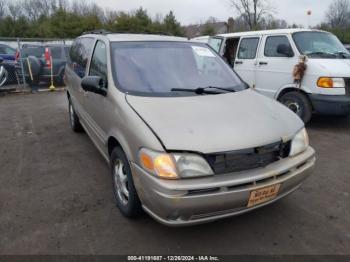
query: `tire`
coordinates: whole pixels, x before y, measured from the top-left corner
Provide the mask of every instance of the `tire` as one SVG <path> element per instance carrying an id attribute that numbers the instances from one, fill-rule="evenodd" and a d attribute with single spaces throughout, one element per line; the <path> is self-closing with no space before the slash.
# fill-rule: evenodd
<path id="1" fill-rule="evenodd" d="M 123 215 L 129 218 L 136 218 L 140 216 L 142 212 L 141 202 L 140 201 L 135 188 L 129 163 L 128 159 L 123 151 L 120 147 L 115 147 L 110 157 L 110 170 L 112 178 L 113 189 L 116 205 L 119 209 Z"/>
<path id="2" fill-rule="evenodd" d="M 75 112 L 75 111 L 70 99 L 69 100 L 69 116 L 70 124 L 71 128 L 74 132 L 79 133 L 83 132 L 84 130 L 80 122 L 79 118 Z"/>
<path id="3" fill-rule="evenodd" d="M 55 84 L 60 87 L 63 87 L 65 85 L 64 80 L 64 71 L 63 69 L 55 81 Z"/>
<path id="4" fill-rule="evenodd" d="M 7 69 L 6 69 L 4 65 L 0 65 L 0 87 L 5 86 L 8 82 L 9 78 L 9 74 Z"/>
<path id="5" fill-rule="evenodd" d="M 39 59 L 34 56 L 29 56 L 28 58 L 23 61 L 24 65 L 24 70 L 25 74 L 29 75 L 31 70 L 33 78 L 36 79 L 38 78 L 40 74 L 42 69 L 42 65 Z M 29 69 L 28 62 L 29 62 L 31 69 L 30 71 Z"/>
<path id="6" fill-rule="evenodd" d="M 292 91 L 285 94 L 279 99 L 279 101 L 295 113 L 302 119 L 304 123 L 308 123 L 311 119 L 312 115 L 312 106 L 308 98 L 305 94 L 296 91 Z"/>

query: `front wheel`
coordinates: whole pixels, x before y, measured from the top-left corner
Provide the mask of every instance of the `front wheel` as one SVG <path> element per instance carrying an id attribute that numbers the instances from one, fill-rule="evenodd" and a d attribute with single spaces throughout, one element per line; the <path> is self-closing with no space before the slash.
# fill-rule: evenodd
<path id="1" fill-rule="evenodd" d="M 75 114 L 74 108 L 70 99 L 68 100 L 69 104 L 69 116 L 70 124 L 71 128 L 74 132 L 79 133 L 83 132 L 83 128 L 80 122 L 79 118 L 76 113 Z"/>
<path id="2" fill-rule="evenodd" d="M 290 109 L 292 111 L 298 115 L 304 122 L 304 123 L 308 123 L 311 119 L 312 115 L 312 106 L 307 96 L 304 94 L 300 92 L 293 91 L 285 94 L 280 98 L 280 102 Z"/>
<path id="3" fill-rule="evenodd" d="M 140 201 L 135 188 L 128 159 L 123 151 L 120 147 L 116 147 L 112 152 L 110 159 L 110 166 L 113 184 L 113 190 L 117 206 L 123 215 L 130 218 L 134 218 L 139 216 L 142 210 Z"/>

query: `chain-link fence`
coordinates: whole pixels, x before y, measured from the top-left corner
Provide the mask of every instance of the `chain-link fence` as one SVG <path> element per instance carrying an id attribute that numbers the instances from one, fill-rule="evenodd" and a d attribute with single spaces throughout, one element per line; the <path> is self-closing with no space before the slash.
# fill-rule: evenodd
<path id="1" fill-rule="evenodd" d="M 40 88 L 52 88 L 64 85 L 64 74 L 65 66 L 69 57 L 69 50 L 72 40 L 64 39 L 47 39 L 0 38 L 0 91 L 12 89 L 20 90 L 29 87 L 33 90 L 37 90 Z"/>

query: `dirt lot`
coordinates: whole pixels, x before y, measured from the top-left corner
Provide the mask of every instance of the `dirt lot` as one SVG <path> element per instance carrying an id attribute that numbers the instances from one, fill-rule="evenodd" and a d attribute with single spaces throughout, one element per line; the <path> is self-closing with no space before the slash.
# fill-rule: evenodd
<path id="1" fill-rule="evenodd" d="M 70 131 L 68 123 L 67 104 L 64 92 L 30 95 L 11 95 L 0 97 L 0 254 L 179 254 L 350 254 L 350 119 L 318 117 L 308 126 L 312 144 L 317 151 L 318 161 L 312 177 L 308 179 L 301 189 L 285 199 L 273 205 L 245 215 L 209 224 L 187 228 L 168 228 L 157 223 L 146 215 L 137 220 L 131 221 L 124 218 L 114 206 L 111 183 L 106 163 L 85 134 L 76 134 Z"/>

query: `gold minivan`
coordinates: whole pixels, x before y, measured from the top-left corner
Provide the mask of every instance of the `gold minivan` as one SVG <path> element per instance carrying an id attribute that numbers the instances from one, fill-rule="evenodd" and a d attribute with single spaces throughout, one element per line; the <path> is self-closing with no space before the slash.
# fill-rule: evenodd
<path id="1" fill-rule="evenodd" d="M 109 164 L 116 203 L 121 212 L 128 217 L 136 217 L 142 209 L 162 224 L 173 226 L 189 225 L 207 222 L 244 213 L 277 201 L 296 190 L 309 175 L 315 161 L 315 152 L 309 145 L 308 135 L 300 118 L 281 104 L 256 92 L 248 87 L 214 50 L 205 44 L 192 42 L 182 38 L 156 35 L 116 34 L 92 32 L 76 39 L 71 48 L 69 62 L 66 69 L 66 79 L 71 129 L 78 132 L 84 129 Z"/>

